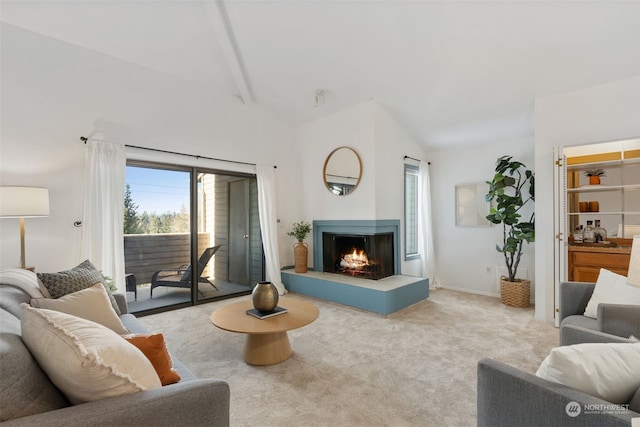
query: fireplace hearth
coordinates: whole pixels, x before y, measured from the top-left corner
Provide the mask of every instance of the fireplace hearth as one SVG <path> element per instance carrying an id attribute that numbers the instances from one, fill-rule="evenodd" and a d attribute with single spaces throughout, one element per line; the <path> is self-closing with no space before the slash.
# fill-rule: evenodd
<path id="1" fill-rule="evenodd" d="M 395 274 L 394 269 L 394 233 L 381 233 L 364 235 L 356 234 L 325 233 L 322 234 L 323 262 L 323 271 L 327 272 L 374 280 L 378 280 Z"/>
<path id="2" fill-rule="evenodd" d="M 282 282 L 290 291 L 385 315 L 391 314 L 427 298 L 429 294 L 428 279 L 410 276 L 403 276 L 400 252 L 400 219 L 382 219 L 380 220 L 314 220 L 312 229 L 313 237 L 313 252 L 314 268 L 303 275 L 286 269 L 282 271 Z M 323 236 L 326 234 L 343 235 L 360 238 L 380 234 L 392 235 L 391 252 L 393 267 L 386 270 L 393 271 L 392 276 L 377 281 L 360 280 L 361 275 L 350 276 L 345 273 L 327 273 L 324 269 L 325 240 Z M 369 260 L 376 259 L 377 255 L 364 248 L 364 252 Z M 334 245 L 331 239 L 327 244 Z M 331 265 L 335 266 L 335 261 Z"/>

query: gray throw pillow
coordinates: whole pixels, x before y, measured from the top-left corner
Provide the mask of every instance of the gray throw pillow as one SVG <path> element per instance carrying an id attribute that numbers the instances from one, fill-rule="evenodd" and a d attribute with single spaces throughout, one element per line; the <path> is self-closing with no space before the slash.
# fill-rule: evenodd
<path id="1" fill-rule="evenodd" d="M 109 288 L 106 284 L 102 274 L 88 259 L 72 269 L 53 273 L 36 273 L 39 279 L 50 294 L 52 298 L 59 298 L 70 293 L 88 288 L 99 282 L 103 284 L 109 296 L 112 305 L 117 314 L 121 315 L 118 305 Z"/>

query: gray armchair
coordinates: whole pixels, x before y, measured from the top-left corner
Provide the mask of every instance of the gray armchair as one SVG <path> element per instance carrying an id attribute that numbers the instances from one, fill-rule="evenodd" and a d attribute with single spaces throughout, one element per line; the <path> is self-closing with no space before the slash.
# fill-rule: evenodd
<path id="1" fill-rule="evenodd" d="M 581 427 L 630 426 L 633 418 L 640 417 L 640 387 L 627 405 L 617 405 L 563 385 L 550 381 L 495 360 L 484 358 L 477 363 L 477 427 L 505 427 L 572 426 Z M 640 336 L 640 306 L 604 304 L 598 305 L 597 320 L 583 315 L 595 287 L 594 283 L 564 282 L 560 286 L 560 345 L 586 343 L 629 342 L 629 335 Z M 583 412 L 571 411 L 579 407 Z"/>
<path id="2" fill-rule="evenodd" d="M 583 427 L 630 427 L 632 418 L 640 417 L 640 388 L 627 407 L 619 408 L 609 402 L 563 385 L 548 381 L 533 374 L 516 368 L 495 360 L 485 358 L 479 361 L 477 369 L 477 427 L 538 427 L 542 426 Z M 578 416 L 570 416 L 570 406 L 579 405 L 582 411 Z M 594 408 L 590 413 L 584 408 Z"/>
<path id="3" fill-rule="evenodd" d="M 583 315 L 586 307 L 593 293 L 595 287 L 595 283 L 571 282 L 560 282 L 560 310 L 559 314 L 560 326 L 560 345 L 569 345 L 581 343 L 614 342 L 628 342 L 631 335 L 640 337 L 640 305 L 599 304 L 597 314 L 597 320 Z"/>

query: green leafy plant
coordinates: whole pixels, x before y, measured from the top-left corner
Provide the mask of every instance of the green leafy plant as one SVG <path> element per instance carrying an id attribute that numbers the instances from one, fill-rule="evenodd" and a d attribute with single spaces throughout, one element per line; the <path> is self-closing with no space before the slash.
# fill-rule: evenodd
<path id="1" fill-rule="evenodd" d="M 114 283 L 112 278 L 108 276 L 104 275 L 105 274 L 101 272 L 102 275 L 108 288 L 113 292 L 117 292 L 117 289 Z"/>
<path id="2" fill-rule="evenodd" d="M 589 169 L 585 171 L 584 174 L 589 177 L 592 176 L 598 176 L 598 177 L 602 176 L 606 176 L 605 173 L 606 172 L 602 169 Z"/>
<path id="3" fill-rule="evenodd" d="M 494 178 L 488 182 L 489 190 L 485 197 L 486 202 L 493 202 L 489 213 L 486 217 L 491 223 L 503 225 L 503 240 L 502 245 L 496 245 L 496 250 L 503 254 L 508 273 L 508 280 L 512 282 L 516 281 L 516 275 L 522 253 L 524 242 L 530 243 L 535 241 L 535 213 L 532 213 L 528 220 L 522 221 L 520 211 L 528 202 L 535 203 L 535 191 L 534 174 L 523 163 L 512 160 L 512 156 L 505 155 L 497 159 Z"/>
<path id="4" fill-rule="evenodd" d="M 302 221 L 293 224 L 293 227 L 291 231 L 287 232 L 287 235 L 294 237 L 301 243 L 311 231 L 311 224 Z"/>

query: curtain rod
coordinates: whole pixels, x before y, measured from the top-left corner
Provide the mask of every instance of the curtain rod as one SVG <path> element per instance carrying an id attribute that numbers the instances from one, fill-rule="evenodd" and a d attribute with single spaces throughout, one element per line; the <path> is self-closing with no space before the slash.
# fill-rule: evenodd
<path id="1" fill-rule="evenodd" d="M 406 160 L 406 159 L 410 159 L 416 161 L 421 162 L 421 160 L 416 158 L 415 158 L 405 155 L 403 159 Z M 431 165 L 431 162 L 427 162 L 428 165 Z"/>
<path id="2" fill-rule="evenodd" d="M 126 144 L 125 143 L 125 147 L 146 150 L 168 154 L 178 155 L 192 157 L 198 159 L 202 159 L 218 161 L 226 162 L 245 165 L 256 166 L 255 162 L 253 163 L 223 159 L 204 156 L 196 155 L 165 150 L 145 147 Z M 89 138 L 81 136 L 80 139 L 85 145 Z M 107 140 L 95 139 L 93 140 L 99 141 L 103 141 L 108 142 Z M 278 167 L 275 164 L 274 169 Z"/>

